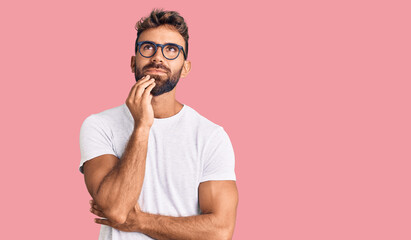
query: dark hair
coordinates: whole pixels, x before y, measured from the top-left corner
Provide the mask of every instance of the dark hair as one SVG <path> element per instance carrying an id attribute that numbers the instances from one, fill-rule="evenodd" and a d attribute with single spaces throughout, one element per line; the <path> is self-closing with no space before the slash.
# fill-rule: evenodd
<path id="1" fill-rule="evenodd" d="M 149 16 L 141 18 L 136 24 L 135 28 L 137 31 L 137 36 L 136 43 L 141 35 L 145 30 L 158 27 L 162 25 L 169 25 L 173 27 L 177 31 L 181 34 L 185 41 L 185 48 L 186 58 L 188 55 L 188 41 L 189 37 L 187 24 L 185 23 L 184 19 L 178 12 L 174 11 L 163 11 L 163 9 L 153 9 Z M 137 44 L 136 44 L 135 53 L 137 52 Z"/>

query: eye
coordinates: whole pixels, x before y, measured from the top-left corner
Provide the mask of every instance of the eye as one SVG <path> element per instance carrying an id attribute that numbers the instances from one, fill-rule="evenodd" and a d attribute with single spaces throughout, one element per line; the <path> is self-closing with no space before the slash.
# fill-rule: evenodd
<path id="1" fill-rule="evenodd" d="M 173 45 L 168 45 L 166 48 L 167 51 L 172 52 L 177 52 L 178 51 L 178 47 Z"/>
<path id="2" fill-rule="evenodd" d="M 149 44 L 145 44 L 144 46 L 143 44 L 143 49 L 145 50 L 149 50 L 154 48 Z"/>

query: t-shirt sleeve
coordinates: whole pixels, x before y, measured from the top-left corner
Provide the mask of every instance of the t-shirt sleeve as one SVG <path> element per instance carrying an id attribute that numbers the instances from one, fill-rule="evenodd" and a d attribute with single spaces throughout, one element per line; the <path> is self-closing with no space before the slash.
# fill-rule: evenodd
<path id="1" fill-rule="evenodd" d="M 101 155 L 108 154 L 116 155 L 114 151 L 112 141 L 111 142 L 112 136 L 111 131 L 102 123 L 98 117 L 94 115 L 91 115 L 85 119 L 81 127 L 80 132 L 80 148 L 81 158 L 79 170 L 83 174 L 83 164 L 87 161 L 91 159 Z"/>
<path id="2" fill-rule="evenodd" d="M 230 139 L 228 135 L 223 128 L 224 127 L 219 127 L 216 133 L 211 136 L 205 147 L 204 153 L 203 168 L 203 172 L 200 181 L 201 182 L 212 180 L 236 180 L 235 169 L 235 157 L 233 148 Z"/>

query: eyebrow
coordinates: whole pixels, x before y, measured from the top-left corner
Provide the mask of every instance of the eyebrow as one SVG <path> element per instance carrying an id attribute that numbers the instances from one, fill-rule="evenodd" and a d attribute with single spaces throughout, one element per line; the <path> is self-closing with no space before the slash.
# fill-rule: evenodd
<path id="1" fill-rule="evenodd" d="M 178 43 L 170 42 L 166 42 L 161 45 L 163 45 L 171 43 L 171 44 L 175 44 L 180 45 Z M 149 40 L 144 40 L 140 42 L 148 41 L 153 42 L 157 44 L 160 44 L 158 42 Z"/>

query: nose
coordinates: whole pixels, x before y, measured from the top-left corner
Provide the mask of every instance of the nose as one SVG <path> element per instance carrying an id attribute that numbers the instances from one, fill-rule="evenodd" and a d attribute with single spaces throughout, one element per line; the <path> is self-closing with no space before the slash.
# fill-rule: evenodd
<path id="1" fill-rule="evenodd" d="M 158 46 L 157 49 L 156 53 L 151 57 L 151 60 L 154 62 L 163 62 L 164 60 L 162 52 L 162 47 Z"/>

